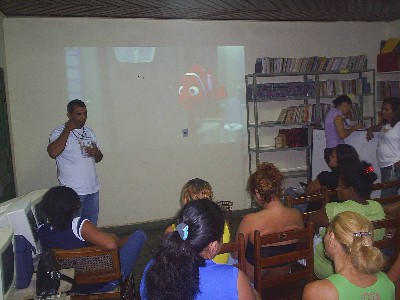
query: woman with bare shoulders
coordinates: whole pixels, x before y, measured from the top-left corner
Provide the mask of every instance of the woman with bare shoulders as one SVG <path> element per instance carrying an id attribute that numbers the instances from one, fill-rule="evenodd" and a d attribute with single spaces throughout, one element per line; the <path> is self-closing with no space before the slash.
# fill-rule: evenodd
<path id="1" fill-rule="evenodd" d="M 372 224 L 367 217 L 355 212 L 346 211 L 338 214 L 333 218 L 327 230 L 327 233 L 324 238 L 324 243 L 326 255 L 330 257 L 334 264 L 335 270 L 334 274 L 323 280 L 318 280 L 307 284 L 303 292 L 302 300 L 311 300 L 324 299 L 328 300 L 367 299 L 377 299 L 394 300 L 395 292 L 395 287 L 387 275 L 382 272 L 386 262 L 384 257 L 378 248 L 373 246 L 373 239 L 374 229 Z"/>
<path id="2" fill-rule="evenodd" d="M 246 273 L 250 280 L 254 282 L 254 231 L 259 230 L 262 235 L 296 229 L 300 229 L 304 227 L 303 219 L 300 213 L 297 209 L 285 207 L 280 200 L 283 193 L 283 188 L 282 186 L 284 178 L 280 171 L 271 163 L 261 163 L 256 170 L 249 178 L 247 186 L 247 190 L 251 197 L 255 199 L 259 205 L 261 210 L 257 212 L 248 214 L 244 216 L 238 227 L 237 234 L 243 233 L 245 238 L 246 256 Z M 273 246 L 264 247 L 262 250 L 262 257 L 277 255 L 283 253 L 294 251 L 296 245 L 296 241 L 284 244 L 277 244 Z M 273 276 L 291 271 L 288 265 L 266 269 L 264 276 Z"/>

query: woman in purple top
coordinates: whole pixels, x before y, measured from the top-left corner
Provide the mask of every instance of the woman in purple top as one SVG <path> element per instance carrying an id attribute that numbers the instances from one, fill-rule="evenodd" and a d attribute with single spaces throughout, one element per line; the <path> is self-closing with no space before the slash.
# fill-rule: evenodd
<path id="1" fill-rule="evenodd" d="M 329 158 L 333 150 L 336 146 L 340 144 L 345 144 L 344 139 L 348 137 L 352 133 L 356 130 L 362 128 L 362 124 L 358 124 L 351 126 L 345 126 L 345 115 L 349 113 L 352 105 L 351 99 L 346 95 L 342 95 L 333 100 L 334 107 L 329 110 L 326 116 L 325 121 L 325 127 L 326 147 L 324 151 L 324 158 L 328 165 L 329 163 Z"/>

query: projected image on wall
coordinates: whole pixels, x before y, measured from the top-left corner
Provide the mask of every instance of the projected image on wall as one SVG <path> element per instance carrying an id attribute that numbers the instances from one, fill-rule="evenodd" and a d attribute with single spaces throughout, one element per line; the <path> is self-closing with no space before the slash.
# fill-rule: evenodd
<path id="1" fill-rule="evenodd" d="M 109 138 L 104 142 L 110 146 L 119 147 L 142 144 L 153 145 L 178 145 L 188 139 L 195 144 L 213 144 L 235 142 L 240 142 L 245 136 L 244 46 L 211 46 L 208 47 L 65 47 L 66 74 L 68 86 L 68 101 L 76 98 L 84 100 L 89 108 L 88 125 Z M 188 129 L 188 138 L 183 137 L 182 129 Z"/>

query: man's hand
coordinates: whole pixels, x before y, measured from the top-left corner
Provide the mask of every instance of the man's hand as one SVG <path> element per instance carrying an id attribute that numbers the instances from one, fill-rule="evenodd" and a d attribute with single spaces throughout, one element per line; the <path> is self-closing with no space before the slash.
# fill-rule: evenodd
<path id="1" fill-rule="evenodd" d="M 91 147 L 86 148 L 86 152 L 89 156 L 94 157 L 96 163 L 100 162 L 102 160 L 103 156 L 102 152 L 100 151 L 95 143 L 93 143 Z"/>
<path id="2" fill-rule="evenodd" d="M 77 124 L 72 121 L 74 120 L 70 119 L 65 123 L 65 130 L 69 131 L 68 132 L 68 133 L 73 130 L 76 129 L 78 129 L 79 128 Z"/>

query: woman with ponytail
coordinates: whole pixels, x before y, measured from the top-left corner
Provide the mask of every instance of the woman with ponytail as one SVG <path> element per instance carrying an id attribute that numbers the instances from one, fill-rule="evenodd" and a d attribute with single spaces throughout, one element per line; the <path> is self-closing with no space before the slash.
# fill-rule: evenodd
<path id="1" fill-rule="evenodd" d="M 378 248 L 373 246 L 373 224 L 364 216 L 355 212 L 346 211 L 336 215 L 331 222 L 327 229 L 327 233 L 324 238 L 324 243 L 326 255 L 333 261 L 335 269 L 335 274 L 324 280 L 314 281 L 306 286 L 303 293 L 303 300 L 308 300 L 321 299 L 321 294 L 326 300 L 335 299 L 395 299 L 395 289 L 394 285 L 388 277 L 381 271 L 385 265 L 385 258 Z"/>
<path id="2" fill-rule="evenodd" d="M 309 219 L 313 222 L 316 231 L 321 227 L 325 228 L 318 233 L 322 239 L 326 231 L 325 229 L 336 215 L 342 212 L 347 211 L 357 212 L 361 214 L 371 221 L 379 220 L 385 218 L 385 213 L 381 204 L 373 200 L 369 200 L 372 191 L 373 183 L 377 178 L 377 176 L 373 169 L 372 165 L 364 161 L 354 165 L 343 166 L 340 170 L 337 192 L 338 202 L 329 202 L 322 208 L 315 213 L 311 215 Z M 334 273 L 333 263 L 328 259 L 324 253 L 323 243 L 319 243 L 315 248 L 314 259 L 314 270 L 317 277 L 321 279 L 327 278 Z M 378 240 L 382 239 L 384 235 L 384 229 L 375 230 L 375 239 Z"/>
<path id="3" fill-rule="evenodd" d="M 233 266 L 221 264 L 215 264 L 212 260 L 219 251 L 224 227 L 224 215 L 218 205 L 209 199 L 189 201 L 179 213 L 175 231 L 163 235 L 152 259 L 145 268 L 140 287 L 141 300 L 173 300 L 183 299 L 187 300 L 194 299 L 258 299 L 249 281 L 244 273 Z"/>

